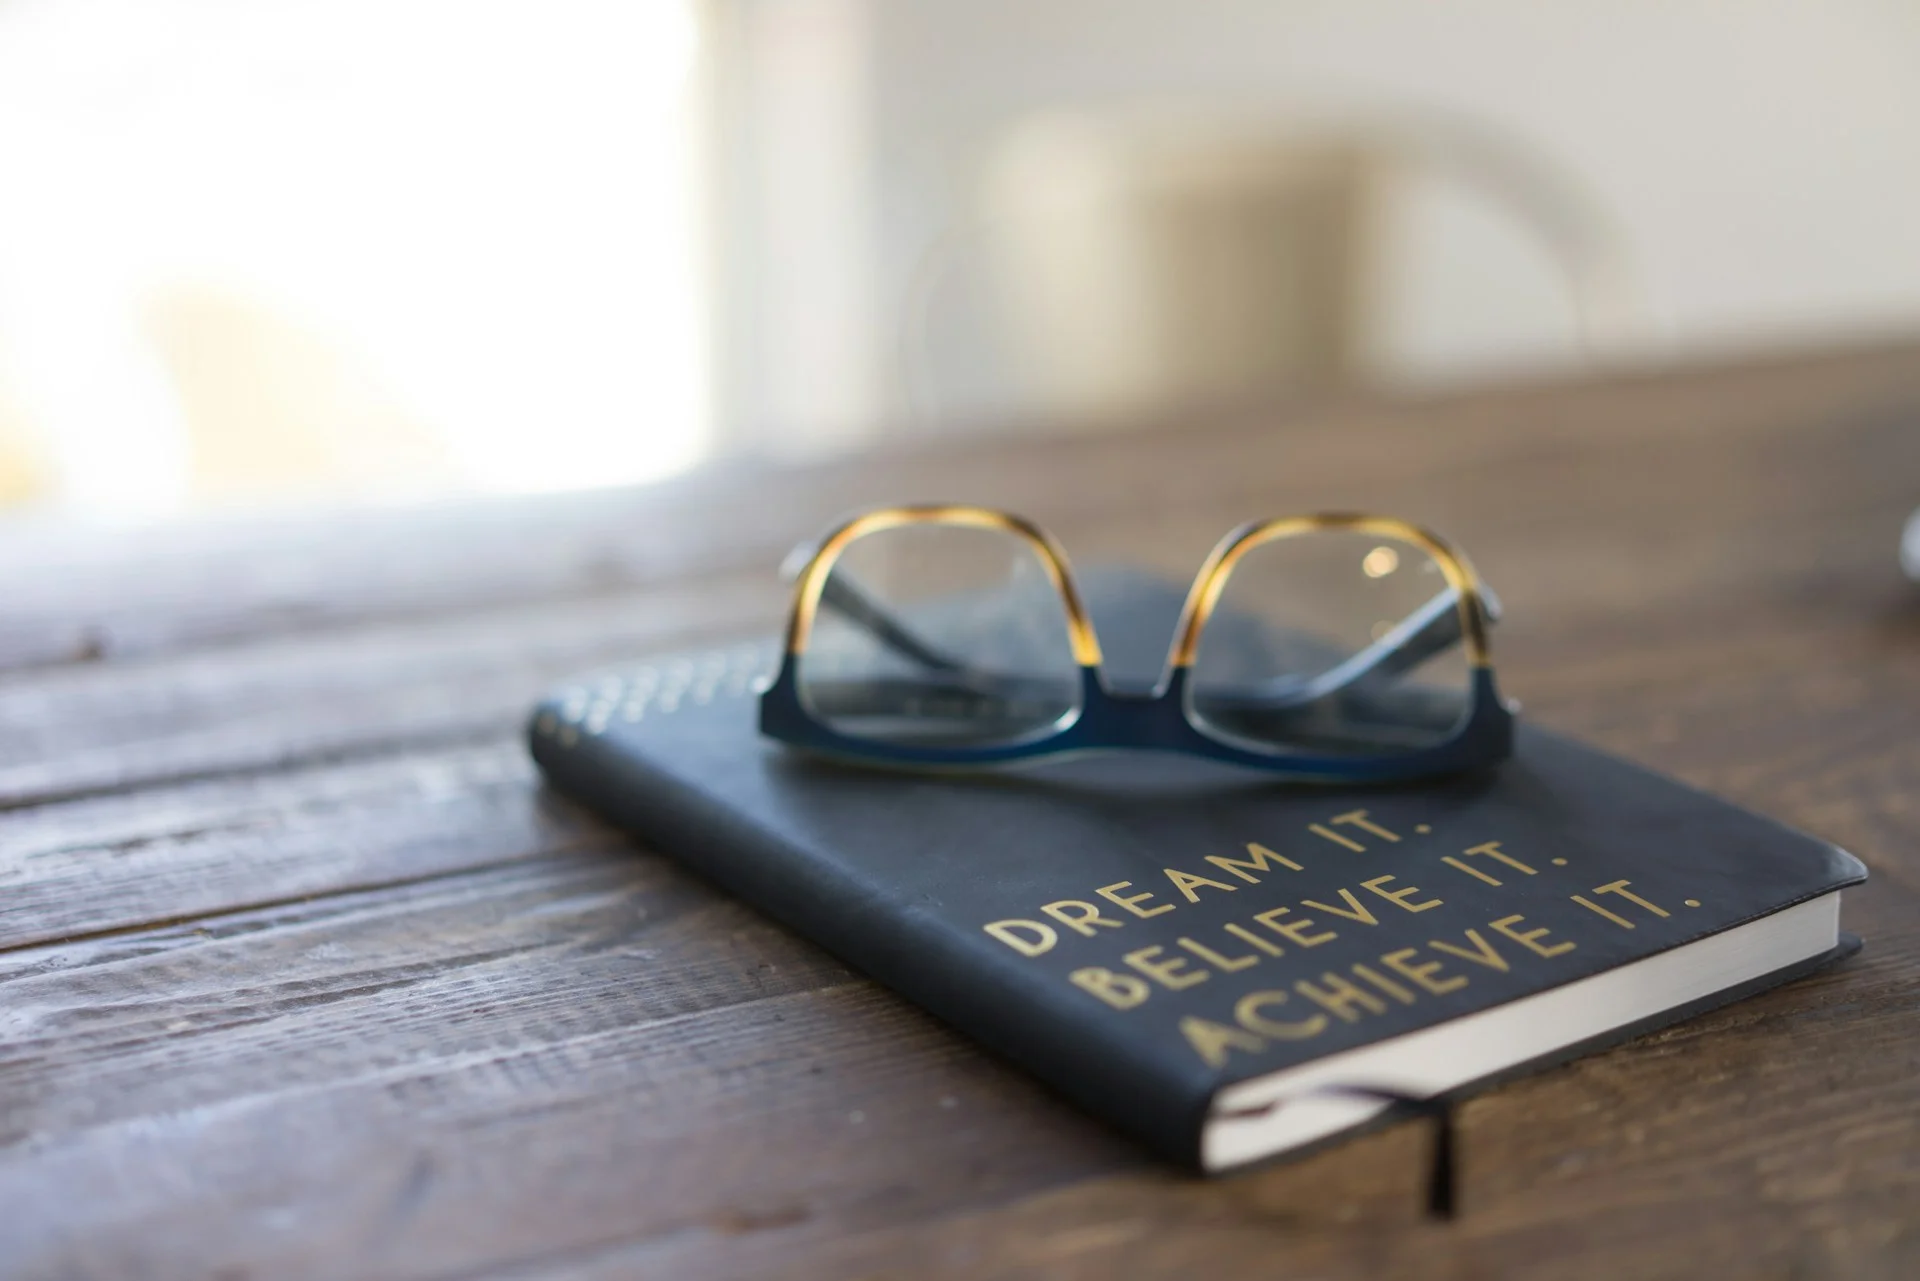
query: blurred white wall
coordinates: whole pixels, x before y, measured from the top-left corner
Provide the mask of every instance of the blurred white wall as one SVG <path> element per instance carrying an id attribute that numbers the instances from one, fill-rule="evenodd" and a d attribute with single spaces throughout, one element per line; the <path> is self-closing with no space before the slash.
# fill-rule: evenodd
<path id="1" fill-rule="evenodd" d="M 834 368 L 814 367 L 814 380 L 843 411 L 865 405 L 901 411 L 894 347 L 902 297 L 930 239 L 965 209 L 984 152 L 1018 120 L 1058 106 L 1219 103 L 1311 122 L 1469 123 L 1514 141 L 1588 194 L 1631 252 L 1650 315 L 1650 356 L 1839 339 L 1920 325 L 1920 4 L 1907 0 L 1452 0 L 991 0 L 790 0 L 758 9 L 831 8 L 837 26 L 862 29 L 856 87 L 864 162 L 845 162 L 841 179 L 867 184 L 844 199 L 875 237 L 861 301 Z M 1470 191 L 1440 182 L 1423 186 L 1398 211 L 1384 373 L 1418 379 L 1463 378 L 1573 358 L 1561 286 L 1537 247 Z M 809 411 L 792 400 L 755 403 L 751 392 L 735 397 L 744 421 L 774 432 Z M 825 323 L 818 307 L 762 314 L 756 342 L 780 348 L 785 329 Z"/>

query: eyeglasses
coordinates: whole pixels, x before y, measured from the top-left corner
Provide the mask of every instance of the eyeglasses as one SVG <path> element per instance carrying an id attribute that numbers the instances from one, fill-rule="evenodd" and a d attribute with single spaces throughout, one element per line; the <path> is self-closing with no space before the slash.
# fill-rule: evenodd
<path id="1" fill-rule="evenodd" d="M 1307 778 L 1353 782 L 1397 780 L 1480 767 L 1507 757 L 1512 747 L 1512 711 L 1497 693 L 1486 635 L 1500 608 L 1463 557 L 1425 529 L 1394 518 L 1347 513 L 1286 517 L 1244 524 L 1218 543 L 1187 590 L 1158 681 L 1131 683 L 1103 674 L 1101 646 L 1064 552 L 1050 536 L 1023 518 L 972 505 L 882 507 L 848 519 L 788 559 L 796 589 L 781 668 L 759 704 L 761 732 L 786 744 L 839 756 L 906 766 L 986 766 L 1093 749 L 1146 749 L 1180 752 Z"/>

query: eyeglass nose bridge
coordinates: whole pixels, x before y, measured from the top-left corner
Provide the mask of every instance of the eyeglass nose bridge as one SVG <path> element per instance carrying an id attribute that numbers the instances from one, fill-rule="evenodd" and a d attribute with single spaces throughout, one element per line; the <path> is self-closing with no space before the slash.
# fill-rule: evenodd
<path id="1" fill-rule="evenodd" d="M 1094 667 L 1083 668 L 1083 704 L 1070 733 L 1088 740 L 1174 750 L 1186 748 L 1199 736 L 1188 717 L 1186 705 L 1187 669 L 1176 667 L 1151 680 L 1141 677 L 1114 679 Z"/>
<path id="2" fill-rule="evenodd" d="M 1100 684 L 1106 698 L 1117 703 L 1138 705 L 1155 703 L 1162 697 L 1164 688 L 1167 682 L 1164 674 L 1150 680 L 1137 677 L 1122 678 L 1102 674 Z"/>

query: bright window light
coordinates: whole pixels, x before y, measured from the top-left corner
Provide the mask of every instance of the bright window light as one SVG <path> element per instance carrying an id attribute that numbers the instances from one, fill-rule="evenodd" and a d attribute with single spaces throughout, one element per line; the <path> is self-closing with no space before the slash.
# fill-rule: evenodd
<path id="1" fill-rule="evenodd" d="M 266 501 L 280 496 L 534 490 L 628 482 L 671 473 L 702 453 L 707 417 L 691 87 L 698 30 L 686 0 L 14 0 L 0 4 L 0 449 L 39 479 L 29 496 L 83 509 L 156 511 L 206 501 Z"/>

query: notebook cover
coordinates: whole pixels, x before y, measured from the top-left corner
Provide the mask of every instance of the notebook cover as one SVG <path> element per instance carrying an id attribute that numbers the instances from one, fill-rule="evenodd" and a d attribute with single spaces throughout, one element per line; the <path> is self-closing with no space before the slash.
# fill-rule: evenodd
<path id="1" fill-rule="evenodd" d="M 752 680 L 772 669 L 771 646 L 745 646 L 607 673 L 555 693 L 531 718 L 531 750 L 553 786 L 994 1049 L 1169 1159 L 1195 1168 L 1210 1100 L 1220 1088 L 1585 978 L 1863 880 L 1865 867 L 1842 850 L 1563 737 L 1523 725 L 1513 760 L 1474 776 L 1366 789 L 1302 786 L 1175 756 L 1115 753 L 1014 773 L 929 775 L 866 769 L 810 759 L 759 737 Z M 1620 1029 L 1602 1029 L 1542 1061 L 1557 1061 L 1808 971 L 1844 949 Z"/>

